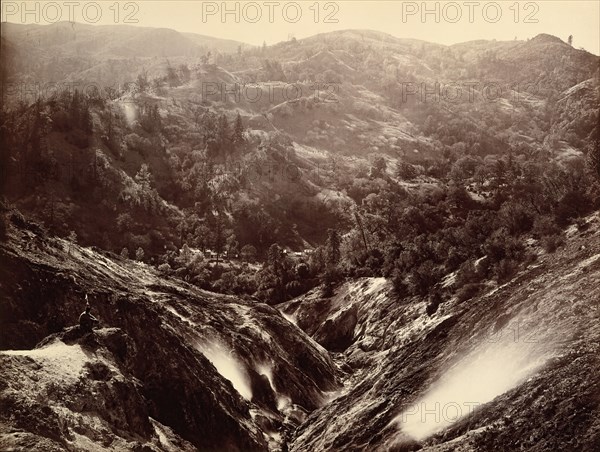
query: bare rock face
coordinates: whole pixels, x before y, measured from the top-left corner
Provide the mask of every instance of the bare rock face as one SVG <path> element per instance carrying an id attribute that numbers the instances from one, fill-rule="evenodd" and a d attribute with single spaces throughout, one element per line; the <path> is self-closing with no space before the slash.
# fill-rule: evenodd
<path id="1" fill-rule="evenodd" d="M 47 240 L 42 248 L 25 252 L 11 241 L 0 246 L 1 260 L 9 265 L 0 266 L 2 300 L 0 370 L 0 421 L 8 430 L 1 440 L 2 448 L 96 450 L 276 450 L 296 426 L 326 401 L 326 394 L 339 389 L 340 372 L 325 350 L 299 329 L 294 327 L 274 308 L 208 292 L 175 280 L 164 280 L 149 267 L 127 261 L 117 262 L 89 249 L 78 248 L 68 256 L 60 241 Z M 93 314 L 100 318 L 101 328 L 85 335 L 74 325 L 85 305 L 84 294 L 88 294 Z"/>
<path id="2" fill-rule="evenodd" d="M 57 241 L 47 241 L 44 249 L 23 251 L 11 241 L 0 246 L 0 259 L 11 264 L 0 266 L 2 350 L 0 354 L 0 450 L 132 450 L 136 451 L 237 450 L 372 450 L 376 451 L 527 450 L 596 450 L 598 442 L 599 382 L 592 377 L 600 368 L 600 334 L 597 301 L 600 296 L 600 228 L 597 224 L 555 254 L 544 256 L 512 280 L 464 302 L 445 301 L 435 313 L 427 314 L 427 301 L 418 297 L 396 300 L 384 278 L 361 278 L 343 283 L 331 298 L 321 299 L 318 290 L 279 306 L 280 312 L 273 307 L 206 292 L 176 280 L 163 279 L 145 265 L 111 259 L 79 246 L 69 257 Z M 72 326 L 83 307 L 86 292 L 102 327 L 86 335 Z M 435 422 L 420 422 L 420 406 L 432 411 L 439 400 L 447 400 Z M 472 412 L 446 412 L 465 402 L 478 404 Z"/>
<path id="3" fill-rule="evenodd" d="M 335 352 L 341 352 L 348 348 L 351 344 L 354 338 L 354 333 L 358 320 L 358 310 L 357 306 L 353 305 L 351 307 L 326 320 L 317 330 L 314 334 L 313 338 L 328 350 Z"/>
<path id="4" fill-rule="evenodd" d="M 336 450 L 402 451 L 419 450 L 439 451 L 472 450 L 528 450 L 551 451 L 567 447 L 573 450 L 597 450 L 599 434 L 600 390 L 598 379 L 588 378 L 600 371 L 600 320 L 597 301 L 600 297 L 600 224 L 596 221 L 590 230 L 571 236 L 569 245 L 555 254 L 542 256 L 536 263 L 504 285 L 493 287 L 464 304 L 452 299 L 441 304 L 435 313 L 427 314 L 427 301 L 418 297 L 395 300 L 389 284 L 379 278 L 363 278 L 348 281 L 338 287 L 333 297 L 324 299 L 315 291 L 278 306 L 284 314 L 331 351 L 337 346 L 336 340 L 343 337 L 350 339 L 334 358 L 348 373 L 346 388 L 320 409 L 313 412 L 296 430 L 290 444 L 291 451 Z M 341 333 L 353 329 L 353 337 Z M 476 403 L 473 411 L 467 406 Z"/>
<path id="5" fill-rule="evenodd" d="M 5 352 L 0 355 L 4 385 L 2 392 L 3 417 L 9 414 L 4 422 L 14 422 L 14 426 L 33 435 L 26 439 L 18 435 L 4 439 L 5 446 L 12 445 L 16 447 L 31 443 L 43 448 L 48 439 L 55 446 L 70 446 L 74 448 L 88 440 L 108 448 L 133 447 L 143 439 L 151 443 L 154 431 L 141 390 L 140 382 L 131 376 L 123 367 L 123 361 L 113 354 L 114 344 L 129 344 L 131 340 L 118 329 L 106 329 L 83 335 L 75 327 L 61 334 L 54 335 L 34 349 Z"/>

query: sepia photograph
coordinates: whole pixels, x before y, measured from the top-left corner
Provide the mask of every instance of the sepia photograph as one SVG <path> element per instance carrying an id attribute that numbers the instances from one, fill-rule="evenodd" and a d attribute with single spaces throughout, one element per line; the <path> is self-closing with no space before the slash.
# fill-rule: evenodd
<path id="1" fill-rule="evenodd" d="M 246 1 L 156 0 L 1 1 L 0 8 L 0 452 L 513 452 L 600 452 L 600 2 L 596 0 L 403 1 L 359 0 Z"/>

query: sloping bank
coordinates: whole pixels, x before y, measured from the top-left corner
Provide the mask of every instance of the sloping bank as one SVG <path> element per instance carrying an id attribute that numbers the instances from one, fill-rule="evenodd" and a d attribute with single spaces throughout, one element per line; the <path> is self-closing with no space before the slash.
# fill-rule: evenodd
<path id="1" fill-rule="evenodd" d="M 567 243 L 554 254 L 541 254 L 535 262 L 505 285 L 491 287 L 481 295 L 463 303 L 454 298 L 447 301 L 431 317 L 426 314 L 426 300 L 416 298 L 397 300 L 391 292 L 391 284 L 381 278 L 365 278 L 343 284 L 332 298 L 322 299 L 318 290 L 279 306 L 283 314 L 334 353 L 335 360 L 348 371 L 345 387 L 331 403 L 312 413 L 293 438 L 290 450 L 303 451 L 326 450 L 539 450 L 600 450 L 600 336 L 600 222 L 597 216 L 591 216 L 588 228 L 582 231 L 572 228 L 567 232 Z"/>
<path id="2" fill-rule="evenodd" d="M 0 341 L 0 402 L 0 449 L 53 450 L 136 450 L 184 450 L 189 447 L 204 450 L 277 450 L 311 411 L 323 405 L 330 392 L 337 390 L 340 371 L 323 348 L 271 307 L 203 291 L 179 281 L 163 279 L 148 266 L 43 236 L 35 227 L 23 229 L 10 226 L 8 240 L 0 246 Z M 78 329 L 70 330 L 85 305 L 84 294 L 88 294 L 93 310 L 105 327 L 90 336 L 78 337 Z"/>

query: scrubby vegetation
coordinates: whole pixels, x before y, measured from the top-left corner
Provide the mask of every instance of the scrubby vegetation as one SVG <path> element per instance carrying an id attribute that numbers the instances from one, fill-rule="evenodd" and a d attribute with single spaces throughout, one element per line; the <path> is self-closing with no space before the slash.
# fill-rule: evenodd
<path id="1" fill-rule="evenodd" d="M 538 64 L 528 60 L 534 48 L 550 44 L 546 36 L 528 43 L 506 44 L 476 55 L 467 47 L 422 46 L 365 32 L 361 40 L 352 32 L 224 54 L 203 52 L 196 64 L 167 59 L 161 72 L 144 70 L 135 74 L 136 83 L 100 92 L 65 91 L 1 112 L 2 192 L 21 209 L 32 213 L 53 234 L 76 237 L 79 244 L 94 246 L 156 266 L 160 271 L 210 290 L 253 297 L 271 303 L 281 302 L 322 284 L 322 296 L 331 296 L 342 279 L 363 276 L 391 277 L 399 297 L 438 294 L 430 303 L 430 312 L 458 286 L 460 299 L 467 300 L 479 291 L 485 281 L 505 282 L 534 258 L 539 249 L 551 253 L 561 246 L 564 228 L 600 205 L 597 109 L 592 100 L 592 56 L 569 47 L 564 54 L 580 65 L 577 73 L 568 73 L 569 82 L 552 78 L 535 99 L 515 104 L 509 95 L 500 102 L 474 106 L 472 102 L 422 102 L 416 97 L 402 100 L 405 81 L 430 80 L 421 64 L 428 65 L 447 78 L 468 79 L 476 68 L 483 80 L 502 65 L 506 69 L 526 60 L 530 74 L 540 74 Z M 254 103 L 225 94 L 212 99 L 203 95 L 204 84 L 225 82 L 255 82 L 273 95 Z M 313 82 L 337 85 L 329 99 L 316 98 L 304 90 Z M 303 91 L 300 99 L 285 101 L 285 82 L 294 82 Z M 411 56 L 401 65 L 392 58 L 401 50 Z M 563 88 L 580 83 L 559 99 Z M 481 109 L 475 120 L 469 111 Z M 289 59 L 303 53 L 301 62 Z M 397 121 L 411 120 L 398 129 Z"/>

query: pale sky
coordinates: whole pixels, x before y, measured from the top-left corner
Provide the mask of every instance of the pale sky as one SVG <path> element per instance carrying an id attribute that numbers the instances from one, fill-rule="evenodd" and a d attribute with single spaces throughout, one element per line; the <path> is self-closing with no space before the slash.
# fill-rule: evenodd
<path id="1" fill-rule="evenodd" d="M 566 41 L 569 35 L 573 35 L 573 45 L 577 48 L 582 47 L 596 55 L 600 54 L 600 1 L 560 1 L 556 0 L 528 1 L 503 0 L 497 1 L 375 1 L 284 1 L 172 1 L 148 0 L 133 2 L 118 2 L 119 7 L 115 8 L 116 1 L 59 1 L 52 2 L 2 1 L 2 21 L 44 24 L 60 20 L 73 20 L 77 22 L 103 24 L 126 23 L 139 26 L 162 27 L 240 41 L 255 45 L 272 44 L 294 36 L 298 39 L 319 33 L 343 29 L 371 29 L 385 32 L 401 38 L 412 38 L 445 44 L 450 44 L 479 39 L 511 40 L 532 38 L 540 33 L 552 34 Z M 28 12 L 24 15 L 23 3 Z"/>

